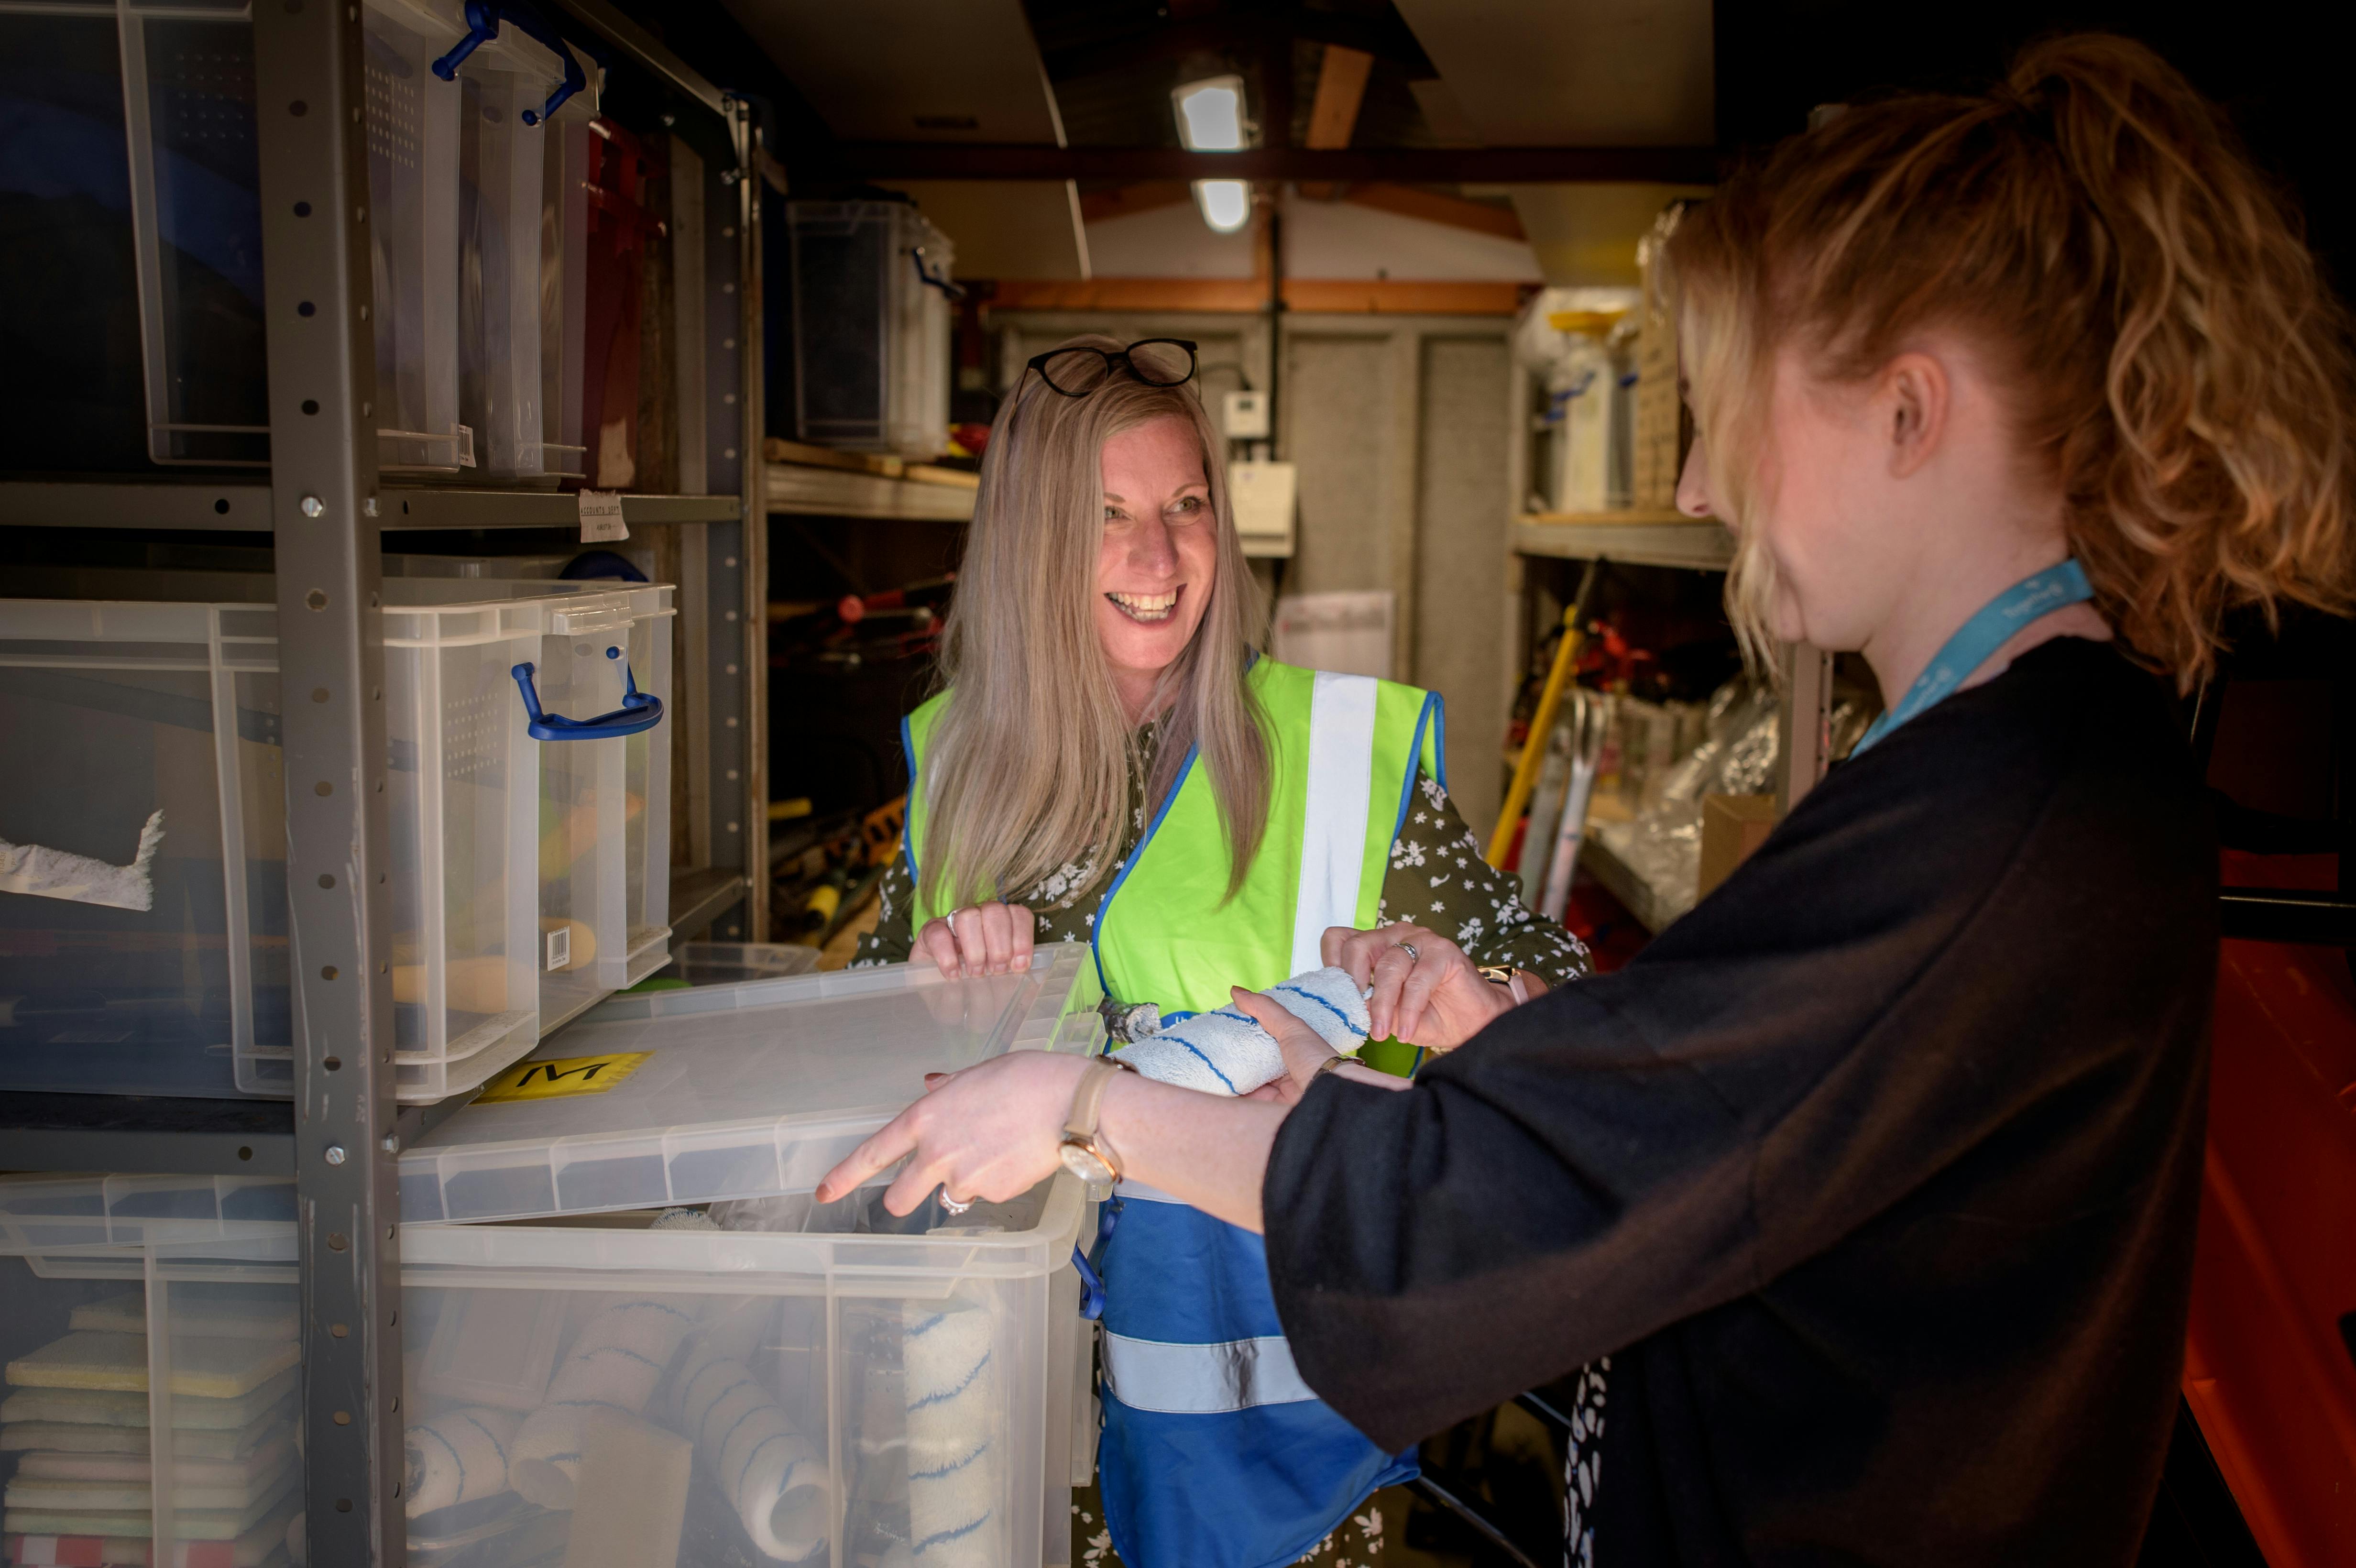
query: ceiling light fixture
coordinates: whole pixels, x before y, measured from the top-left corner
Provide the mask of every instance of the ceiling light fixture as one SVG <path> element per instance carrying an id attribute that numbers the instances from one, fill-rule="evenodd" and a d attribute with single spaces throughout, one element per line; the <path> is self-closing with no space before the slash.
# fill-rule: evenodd
<path id="1" fill-rule="evenodd" d="M 1240 75 L 1229 74 L 1183 84 L 1173 91 L 1173 102 L 1182 144 L 1189 150 L 1200 152 L 1232 152 L 1245 148 L 1248 133 L 1244 115 L 1244 83 Z M 1234 233 L 1249 223 L 1252 194 L 1248 180 L 1195 180 L 1192 188 L 1205 224 L 1218 233 Z"/>

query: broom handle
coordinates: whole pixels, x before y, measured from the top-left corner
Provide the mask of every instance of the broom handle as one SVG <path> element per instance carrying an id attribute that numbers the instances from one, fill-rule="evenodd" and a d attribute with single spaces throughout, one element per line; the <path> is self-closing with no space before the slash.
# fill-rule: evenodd
<path id="1" fill-rule="evenodd" d="M 1484 857 L 1494 866 L 1501 867 L 1515 828 L 1526 809 L 1564 690 L 1572 676 L 1581 636 L 1580 629 L 1601 561 L 1600 557 L 1588 563 L 1572 604 L 1564 611 L 1562 639 L 1526 736 L 1512 780 Z"/>

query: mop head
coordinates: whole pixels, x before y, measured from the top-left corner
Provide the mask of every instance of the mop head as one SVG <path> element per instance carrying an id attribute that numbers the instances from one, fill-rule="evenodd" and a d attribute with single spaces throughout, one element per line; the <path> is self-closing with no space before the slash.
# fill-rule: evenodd
<path id="1" fill-rule="evenodd" d="M 1230 1097 L 1246 1094 L 1283 1076 L 1286 1069 L 1279 1043 L 1256 1021 L 1233 1006 L 1191 1016 L 1109 1054 L 1154 1080 Z M 1326 967 L 1301 973 L 1270 989 L 1267 995 L 1304 1022 L 1338 1053 L 1354 1054 L 1366 1042 L 1369 1026 L 1365 995 L 1344 969 Z"/>

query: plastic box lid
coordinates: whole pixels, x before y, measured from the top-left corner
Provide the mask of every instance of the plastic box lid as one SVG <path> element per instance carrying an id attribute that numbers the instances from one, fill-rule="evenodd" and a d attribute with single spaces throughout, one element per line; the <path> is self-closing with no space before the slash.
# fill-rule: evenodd
<path id="1" fill-rule="evenodd" d="M 647 1053 L 605 1090 L 469 1104 L 402 1155 L 400 1184 L 404 1221 L 488 1221 L 810 1191 L 829 1168 L 921 1092 L 925 1072 L 956 1069 L 1019 1047 L 1091 1051 L 1102 1037 L 1085 949 L 1060 944 L 1039 952 L 1025 973 L 950 983 L 929 968 L 901 965 L 621 997 L 594 1010 L 493 1082 L 493 1090 L 530 1073 L 533 1091 L 585 1081 L 589 1059 Z"/>
<path id="2" fill-rule="evenodd" d="M 538 1063 L 553 1066 L 558 1083 L 579 1084 L 581 1059 L 646 1053 L 605 1090 L 464 1107 L 400 1156 L 403 1223 L 515 1220 L 809 1192 L 830 1166 L 920 1093 L 925 1072 L 957 1069 L 1019 1047 L 1093 1054 L 1105 1037 L 1086 948 L 1056 943 L 1020 974 L 956 982 L 906 964 L 621 997 L 594 1010 L 494 1081 L 493 1090 Z M 290 1245 L 296 1205 L 291 1178 L 159 1176 L 37 1178 L 0 1184 L 0 1255 L 200 1244 Z"/>

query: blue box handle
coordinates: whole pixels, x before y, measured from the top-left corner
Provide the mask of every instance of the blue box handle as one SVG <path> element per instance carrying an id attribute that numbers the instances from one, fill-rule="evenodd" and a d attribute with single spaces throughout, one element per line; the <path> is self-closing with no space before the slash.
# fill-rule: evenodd
<path id="1" fill-rule="evenodd" d="M 623 668 L 626 690 L 622 708 L 594 718 L 579 719 L 543 713 L 534 682 L 536 667 L 529 662 L 514 665 L 511 670 L 530 720 L 527 731 L 532 738 L 544 741 L 566 741 L 617 738 L 641 733 L 658 725 L 665 715 L 662 699 L 637 692 L 630 668 L 626 660 Z M 607 659 L 622 659 L 619 647 L 608 647 Z"/>
<path id="2" fill-rule="evenodd" d="M 463 10 L 469 30 L 451 50 L 432 63 L 432 71 L 444 81 L 455 80 L 458 66 L 483 43 L 498 38 L 501 21 L 510 22 L 555 54 L 562 65 L 564 79 L 539 111 L 525 110 L 519 117 L 527 127 L 541 124 L 569 98 L 587 88 L 586 76 L 557 28 L 527 0 L 466 0 Z M 601 49 L 583 45 L 603 69 L 610 63 Z"/>

